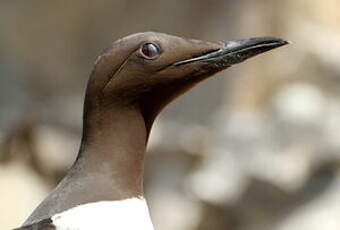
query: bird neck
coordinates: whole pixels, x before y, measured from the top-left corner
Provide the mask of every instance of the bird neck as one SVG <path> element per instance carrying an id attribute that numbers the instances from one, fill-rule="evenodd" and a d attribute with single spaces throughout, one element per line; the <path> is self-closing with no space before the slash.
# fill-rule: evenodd
<path id="1" fill-rule="evenodd" d="M 143 198 L 143 179 L 144 157 L 147 141 L 148 132 L 145 125 L 144 119 L 138 108 L 129 106 L 107 105 L 91 102 L 88 98 L 85 100 L 83 134 L 82 141 L 78 156 L 75 162 L 64 178 L 54 190 L 39 206 L 26 221 L 25 224 L 30 224 L 42 219 L 47 218 L 80 205 L 103 201 L 111 201 L 126 200 L 132 198 Z M 93 97 L 89 98 L 93 101 Z"/>
<path id="2" fill-rule="evenodd" d="M 126 198 L 143 196 L 143 174 L 144 158 L 147 142 L 148 133 L 146 129 L 144 119 L 138 108 L 132 106 L 114 105 L 113 104 L 96 106 L 87 112 L 85 107 L 83 137 L 79 154 L 74 167 L 78 168 L 80 172 L 80 176 L 96 175 L 96 179 L 100 185 L 100 190 L 96 192 L 104 191 L 102 194 L 109 197 L 102 197 L 106 200 L 124 199 Z"/>

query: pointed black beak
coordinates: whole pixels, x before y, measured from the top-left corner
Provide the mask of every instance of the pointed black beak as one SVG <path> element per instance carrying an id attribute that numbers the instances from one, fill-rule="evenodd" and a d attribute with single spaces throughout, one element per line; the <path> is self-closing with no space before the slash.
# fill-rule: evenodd
<path id="1" fill-rule="evenodd" d="M 244 61 L 247 59 L 270 50 L 289 44 L 290 43 L 280 38 L 266 37 L 256 38 L 223 42 L 222 41 L 223 46 L 219 49 L 216 49 L 197 57 L 192 58 L 174 63 L 173 65 L 178 66 L 187 64 L 195 62 L 204 62 L 215 65 L 217 67 L 221 68 L 225 68 Z"/>

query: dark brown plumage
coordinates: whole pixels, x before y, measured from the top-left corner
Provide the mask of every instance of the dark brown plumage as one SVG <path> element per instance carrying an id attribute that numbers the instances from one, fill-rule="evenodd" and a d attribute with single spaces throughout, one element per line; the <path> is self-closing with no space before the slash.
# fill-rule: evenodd
<path id="1" fill-rule="evenodd" d="M 49 219 L 54 215 L 79 205 L 106 200 L 111 201 L 143 196 L 143 160 L 149 134 L 154 120 L 161 110 L 170 102 L 203 80 L 222 70 L 256 55 L 281 46 L 287 44 L 285 40 L 274 38 L 261 38 L 241 40 L 229 42 L 209 42 L 187 39 L 160 33 L 149 32 L 131 35 L 115 42 L 97 59 L 89 80 L 85 96 L 83 134 L 80 150 L 76 161 L 66 176 L 57 187 L 38 207 L 28 219 L 20 230 L 50 230 L 55 229 Z"/>

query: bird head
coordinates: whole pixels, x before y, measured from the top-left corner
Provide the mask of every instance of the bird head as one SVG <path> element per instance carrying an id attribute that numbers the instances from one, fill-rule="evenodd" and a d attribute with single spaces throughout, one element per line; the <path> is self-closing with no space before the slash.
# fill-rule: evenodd
<path id="1" fill-rule="evenodd" d="M 113 105 L 134 107 L 139 109 L 148 123 L 152 123 L 157 114 L 170 102 L 203 80 L 235 64 L 242 62 L 247 59 L 270 50 L 287 44 L 287 42 L 281 39 L 269 37 L 248 39 L 222 42 L 210 42 L 183 38 L 162 33 L 148 32 L 144 33 L 139 33 L 125 37 L 115 42 L 100 55 L 97 60 L 88 85 L 87 96 L 87 100 L 97 105 L 109 107 Z"/>

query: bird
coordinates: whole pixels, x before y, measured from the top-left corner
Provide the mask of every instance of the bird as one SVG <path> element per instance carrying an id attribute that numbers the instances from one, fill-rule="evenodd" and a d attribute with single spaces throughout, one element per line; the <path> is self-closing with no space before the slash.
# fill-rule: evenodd
<path id="1" fill-rule="evenodd" d="M 150 132 L 155 119 L 166 105 L 199 83 L 219 72 L 264 52 L 283 46 L 290 43 L 283 39 L 272 37 L 263 37 L 218 42 L 189 39 L 158 32 L 144 32 L 129 35 L 114 42 L 102 52 L 96 60 L 88 81 L 85 96 L 83 112 L 83 129 L 80 147 L 77 158 L 64 177 L 57 186 L 38 206 L 18 230 L 92 230 L 96 229 L 135 230 L 154 230 L 146 201 L 143 194 L 143 181 L 144 159 Z"/>

